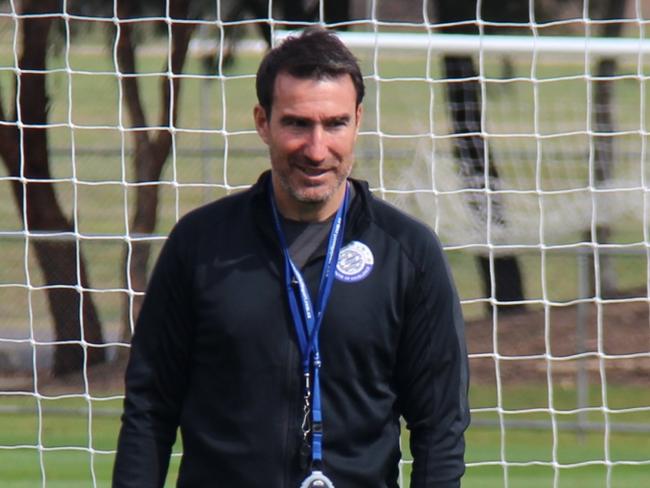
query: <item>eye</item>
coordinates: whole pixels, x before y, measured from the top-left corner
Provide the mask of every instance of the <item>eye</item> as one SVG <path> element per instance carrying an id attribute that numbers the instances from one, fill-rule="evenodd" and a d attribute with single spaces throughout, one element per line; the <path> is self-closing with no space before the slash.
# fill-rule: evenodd
<path id="1" fill-rule="evenodd" d="M 346 127 L 349 123 L 349 119 L 347 117 L 343 117 L 341 118 L 337 118 L 327 122 L 325 125 L 327 129 L 328 128 L 334 129 Z"/>
<path id="2" fill-rule="evenodd" d="M 291 117 L 288 117 L 282 120 L 282 125 L 286 127 L 292 128 L 301 129 L 309 127 L 310 122 L 304 119 Z"/>

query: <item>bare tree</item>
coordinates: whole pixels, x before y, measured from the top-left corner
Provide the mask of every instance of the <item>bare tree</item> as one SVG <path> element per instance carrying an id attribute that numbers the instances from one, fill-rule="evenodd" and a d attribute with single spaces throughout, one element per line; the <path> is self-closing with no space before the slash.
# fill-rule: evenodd
<path id="1" fill-rule="evenodd" d="M 26 217 L 25 228 L 45 278 L 49 307 L 54 321 L 55 339 L 59 343 L 54 350 L 53 375 L 59 376 L 80 370 L 85 365 L 92 365 L 105 361 L 105 349 L 93 346 L 103 344 L 102 330 L 91 295 L 86 291 L 89 287 L 84 259 L 77 241 L 35 236 L 37 232 L 73 233 L 73 225 L 61 210 L 51 178 L 48 144 L 48 97 L 46 88 L 48 39 L 56 14 L 60 14 L 60 2 L 56 0 L 23 0 L 19 14 L 54 14 L 50 16 L 19 17 L 21 47 L 14 96 L 13 116 L 8 119 L 0 98 L 0 154 L 9 174 L 12 178 L 12 190 L 19 213 Z"/>
<path id="2" fill-rule="evenodd" d="M 613 96 L 613 85 L 611 78 L 616 74 L 617 62 L 614 57 L 604 57 L 597 60 L 596 67 L 596 75 L 597 81 L 594 81 L 593 100 L 593 130 L 598 135 L 593 136 L 595 178 L 596 186 L 604 186 L 612 177 L 614 161 L 614 138 L 609 135 L 615 131 L 612 100 Z M 626 0 L 592 0 L 590 4 L 592 18 L 612 21 L 623 18 L 626 7 Z M 616 274 L 612 260 L 607 256 L 599 255 L 600 282 L 601 296 L 613 296 L 617 292 Z M 607 22 L 602 25 L 602 34 L 606 37 L 620 37 L 623 26 L 623 22 Z M 589 231 L 586 239 L 595 238 L 597 243 L 602 244 L 609 242 L 611 234 L 611 229 L 603 224 L 596 227 L 596 235 L 592 237 Z M 595 272 L 592 281 L 592 288 L 595 288 L 596 279 Z"/>
<path id="3" fill-rule="evenodd" d="M 144 107 L 141 100 L 137 76 L 130 76 L 137 74 L 133 22 L 121 22 L 117 39 L 118 70 L 122 74 L 121 81 L 132 127 L 137 129 L 133 134 L 135 149 L 132 163 L 136 177 L 136 197 L 135 212 L 130 225 L 129 234 L 132 238 L 126 247 L 124 255 L 125 286 L 135 292 L 124 307 L 124 325 L 122 340 L 129 341 L 131 332 L 130 326 L 138 316 L 147 282 L 147 272 L 151 249 L 150 241 L 138 237 L 150 235 L 156 227 L 158 201 L 159 179 L 170 151 L 172 142 L 172 129 L 176 122 L 179 108 L 177 103 L 181 87 L 181 74 L 186 60 L 188 47 L 195 25 L 187 21 L 190 10 L 200 13 L 206 6 L 204 2 L 192 2 L 188 0 L 169 0 L 169 13 L 172 20 L 170 29 L 171 41 L 171 67 L 165 67 L 163 72 L 172 74 L 161 78 L 161 110 L 156 130 L 141 130 L 149 126 Z M 119 20 L 133 18 L 144 7 L 162 13 L 163 4 L 158 0 L 139 2 L 132 0 L 118 0 L 117 11 Z M 237 2 L 225 15 L 226 20 L 241 19 L 247 12 L 264 17 L 268 16 L 268 3 L 257 0 L 248 0 L 243 2 Z M 300 21 L 314 18 L 318 12 L 307 8 L 302 2 L 279 2 L 278 6 L 288 20 Z M 350 2 L 344 1 L 326 7 L 325 16 L 340 22 L 347 18 L 342 9 L 347 10 Z M 260 24 L 264 37 L 270 42 L 270 32 L 268 24 Z"/>
<path id="4" fill-rule="evenodd" d="M 289 28 L 298 29 L 301 22 L 306 24 L 321 20 L 328 24 L 343 24 L 351 19 L 351 0 L 327 0 L 323 2 L 306 0 L 275 0 L 271 4 L 266 0 L 239 0 L 232 2 L 222 3 L 221 19 L 226 22 L 239 21 L 249 17 L 260 19 L 265 19 L 269 17 L 269 6 L 271 6 L 273 20 L 281 27 L 283 22 L 291 22 Z M 225 31 L 224 39 L 225 47 L 221 61 L 221 66 L 226 68 L 232 65 L 236 58 L 236 43 L 242 31 L 231 28 Z M 259 32 L 269 48 L 273 44 L 271 23 L 262 21 L 255 24 Z M 214 70 L 218 64 L 212 55 L 208 55 L 203 60 L 206 67 L 210 70 Z M 347 25 L 337 25 L 337 30 L 347 30 Z"/>
<path id="5" fill-rule="evenodd" d="M 132 163 L 137 184 L 136 191 L 135 210 L 129 230 L 130 239 L 124 253 L 125 286 L 136 292 L 125 306 L 123 338 L 127 342 L 130 338 L 130 325 L 139 314 L 147 281 L 147 269 L 152 246 L 148 240 L 140 237 L 150 235 L 155 229 L 158 214 L 159 180 L 172 145 L 172 130 L 176 123 L 181 82 L 180 75 L 186 60 L 189 43 L 195 25 L 187 22 L 190 0 L 169 0 L 169 13 L 172 20 L 170 28 L 171 44 L 171 66 L 165 66 L 160 83 L 160 112 L 157 129 L 146 129 L 149 125 L 141 98 L 137 75 L 133 22 L 121 22 L 116 41 L 117 45 L 118 71 L 125 76 L 120 77 L 132 128 L 137 129 L 132 132 L 135 148 Z M 118 0 L 117 7 L 118 18 L 123 21 L 133 17 L 138 2 L 131 0 Z"/>
<path id="6" fill-rule="evenodd" d="M 476 190 L 489 189 L 493 190 L 498 189 L 498 173 L 495 156 L 482 136 L 483 131 L 481 115 L 482 111 L 478 75 L 471 56 L 446 55 L 443 59 L 445 75 L 448 80 L 447 87 L 447 101 L 453 129 L 456 136 L 453 140 L 453 150 L 462 175 L 468 187 Z M 480 255 L 477 259 L 485 293 L 501 303 L 522 301 L 524 297 L 522 277 L 518 261 L 514 255 L 504 255 L 491 258 Z M 460 33 L 476 33 L 477 29 L 474 22 L 477 16 L 475 0 L 437 0 L 436 5 L 438 20 L 444 23 L 459 23 L 450 28 L 447 32 Z M 504 218 L 500 201 L 498 197 L 477 193 L 471 204 L 478 218 L 485 220 L 489 218 L 494 222 L 503 222 Z M 493 2 L 484 2 L 483 8 L 489 10 L 485 15 L 498 16 L 502 20 L 510 20 L 514 17 L 521 16 L 523 11 L 516 8 L 523 3 L 511 1 L 499 2 L 498 6 Z M 499 309 L 504 312 L 511 312 L 523 309 L 524 305 L 510 305 Z"/>
<path id="7" fill-rule="evenodd" d="M 446 76 L 453 81 L 448 84 L 448 101 L 455 133 L 459 135 L 454 142 L 455 154 L 470 188 L 489 187 L 499 181 L 493 153 L 480 135 L 482 132 L 478 77 L 471 56 L 445 56 L 444 60 Z M 535 12 L 530 11 L 531 3 L 514 0 L 482 0 L 479 11 L 475 0 L 437 0 L 436 4 L 439 21 L 453 23 L 464 22 L 452 26 L 448 32 L 476 33 L 477 28 L 474 22 L 479 14 L 483 21 L 494 22 L 511 22 L 524 24 L 530 20 L 558 19 L 564 10 L 580 10 L 583 2 L 576 0 L 547 0 L 534 3 Z M 595 179 L 597 185 L 601 185 L 611 178 L 614 160 L 614 140 L 610 134 L 615 130 L 612 108 L 612 84 L 610 78 L 614 75 L 617 61 L 613 58 L 602 58 L 597 61 L 596 79 L 593 83 L 593 126 L 595 134 L 593 138 Z M 523 290 L 519 267 L 513 255 L 494 258 L 495 291 L 489 283 L 489 262 L 484 258 L 478 258 L 486 290 L 500 302 L 523 299 Z M 592 18 L 610 21 L 602 25 L 602 34 L 608 37 L 620 36 L 623 23 L 611 21 L 624 17 L 626 0 L 590 0 L 589 11 Z M 608 296 L 616 291 L 616 277 L 611 260 L 606 256 L 599 256 L 601 293 Z M 587 235 L 588 240 L 595 239 L 599 243 L 606 243 L 610 235 L 610 228 L 601 225 L 596 228 L 596 236 Z M 501 219 L 498 200 L 492 200 L 492 219 Z M 487 181 L 481 181 L 485 172 L 485 155 L 490 155 Z M 480 211 L 485 206 L 485 202 L 474 202 L 474 208 Z M 485 27 L 487 33 L 491 27 Z"/>

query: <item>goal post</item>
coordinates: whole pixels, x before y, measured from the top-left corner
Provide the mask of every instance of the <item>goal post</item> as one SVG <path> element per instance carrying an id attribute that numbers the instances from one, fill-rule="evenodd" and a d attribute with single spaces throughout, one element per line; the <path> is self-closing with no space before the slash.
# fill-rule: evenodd
<path id="1" fill-rule="evenodd" d="M 330 24 L 359 59 L 368 88 L 353 175 L 368 181 L 373 192 L 429 224 L 440 235 L 458 287 L 466 320 L 472 379 L 470 397 L 473 420 L 467 435 L 467 471 L 464 486 L 642 486 L 650 477 L 650 455 L 645 444 L 650 428 L 650 182 L 648 115 L 650 41 L 646 39 L 648 1 L 630 1 L 624 18 L 591 19 L 585 4 L 564 21 L 472 22 L 482 35 L 443 34 L 447 27 L 427 12 L 429 1 L 417 2 L 419 20 L 406 19 L 387 2 L 351 2 L 351 19 Z M 280 2 L 270 1 L 261 13 L 238 6 L 239 17 L 231 18 L 235 1 L 191 2 L 186 18 L 176 18 L 170 1 L 142 2 L 143 10 L 121 19 L 120 2 L 60 2 L 49 12 L 44 1 L 0 1 L 0 193 L 0 216 L 0 481 L 49 488 L 74 481 L 85 486 L 108 486 L 123 395 L 123 362 L 143 289 L 126 273 L 126 266 L 150 267 L 173 224 L 190 209 L 251 185 L 268 164 L 268 156 L 255 131 L 252 118 L 255 71 L 268 43 L 259 33 L 270 31 L 275 44 L 305 25 L 326 25 L 324 1 L 304 2 L 310 20 L 287 21 Z M 525 296 L 515 303 L 503 303 L 496 295 L 495 261 L 514 255 L 521 267 Z M 44 66 L 25 61 L 26 28 L 49 20 L 50 49 L 40 45 Z M 162 139 L 168 136 L 164 161 L 155 177 L 137 167 L 138 152 Z M 157 226 L 134 226 L 138 195 L 155 187 Z M 63 377 L 52 376 L 55 352 L 62 347 L 77 350 L 77 368 Z M 184 64 L 174 57 L 174 34 L 191 25 L 192 35 Z M 133 37 L 133 65 L 127 66 L 118 41 L 126 31 Z M 407 487 L 411 467 L 406 431 L 403 438 L 402 486 Z M 621 37 L 598 37 L 599 26 L 621 23 Z M 444 62 L 446 57 L 463 58 L 458 77 L 449 75 Z M 484 34 L 487 29 L 517 29 L 517 35 Z M 491 290 L 480 287 L 482 272 L 491 280 Z M 42 226 L 35 226 L 34 210 L 40 204 Z M 483 258 L 486 267 L 477 270 L 476 257 Z M 56 205 L 62 218 L 50 217 Z M 179 465 L 175 455 L 170 478 Z"/>
<path id="2" fill-rule="evenodd" d="M 466 54 L 470 55 L 507 54 L 550 54 L 558 56 L 611 56 L 617 58 L 625 56 L 639 57 L 650 53 L 650 40 L 643 38 L 630 38 L 555 36 L 535 35 L 534 31 L 527 35 L 502 35 L 488 34 L 483 36 L 463 34 L 450 34 L 418 32 L 364 32 L 345 31 L 337 33 L 343 42 L 352 49 L 376 49 L 419 50 L 439 54 Z M 295 35 L 298 31 L 284 31 L 280 30 L 275 32 L 275 39 L 281 42 L 286 36 Z"/>

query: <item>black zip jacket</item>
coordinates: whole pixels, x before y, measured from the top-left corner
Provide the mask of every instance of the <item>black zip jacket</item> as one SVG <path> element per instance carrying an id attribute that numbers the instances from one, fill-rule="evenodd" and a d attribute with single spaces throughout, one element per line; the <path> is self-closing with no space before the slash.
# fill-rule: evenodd
<path id="1" fill-rule="evenodd" d="M 163 487 L 178 426 L 182 435 L 183 453 L 177 486 L 221 488 L 297 488 L 307 473 L 301 463 L 302 386 L 299 348 L 284 288 L 282 255 L 273 225 L 267 191 L 269 175 L 267 171 L 252 188 L 193 211 L 179 221 L 166 242 L 153 273 L 135 331 L 126 378 L 126 394 L 113 481 L 114 488 Z M 468 371 L 460 305 L 439 243 L 430 229 L 371 195 L 366 184 L 352 179 L 356 194 L 348 213 L 343 244 L 358 240 L 370 249 L 374 262 L 368 275 L 355 281 L 335 281 L 320 333 L 324 445 L 324 470 L 338 488 L 397 487 L 401 415 L 410 430 L 410 447 L 414 459 L 411 482 L 413 488 L 458 487 L 464 470 L 464 432 L 469 422 L 467 399 Z M 302 273 L 313 290 L 318 284 L 324 257 L 316 255 L 306 263 Z"/>

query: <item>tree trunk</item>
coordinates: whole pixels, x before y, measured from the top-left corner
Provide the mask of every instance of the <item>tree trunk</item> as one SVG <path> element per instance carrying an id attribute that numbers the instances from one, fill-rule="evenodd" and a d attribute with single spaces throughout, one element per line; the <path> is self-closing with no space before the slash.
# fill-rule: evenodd
<path id="1" fill-rule="evenodd" d="M 485 173 L 486 154 L 489 154 L 489 147 L 482 137 L 480 87 L 472 58 L 468 56 L 444 56 L 445 75 L 451 82 L 447 84 L 448 101 L 454 132 L 458 136 L 453 139 L 455 157 L 468 188 L 477 189 L 497 189 L 498 175 L 495 163 L 490 161 L 487 177 Z M 485 294 L 501 302 L 510 302 L 524 300 L 524 293 L 521 273 L 518 261 L 514 255 L 492 257 L 493 280 L 491 271 L 490 258 L 482 256 L 477 257 Z M 478 34 L 478 29 L 475 23 L 477 15 L 477 5 L 475 1 L 461 0 L 435 0 L 435 5 L 439 22 L 451 25 L 444 32 L 462 34 Z M 481 18 L 504 21 L 523 18 L 528 18 L 528 4 L 520 2 L 501 2 L 494 0 L 481 2 Z M 471 205 L 480 218 L 487 219 L 488 198 L 490 198 L 492 223 L 503 223 L 504 217 L 499 198 L 481 193 L 477 193 Z M 501 312 L 514 312 L 523 309 L 523 305 L 499 307 Z M 460 79 L 466 81 L 454 81 Z"/>
<path id="2" fill-rule="evenodd" d="M 490 151 L 482 136 L 480 92 L 480 87 L 472 58 L 464 56 L 444 56 L 445 76 L 451 81 L 447 84 L 448 103 L 453 126 L 453 132 L 458 135 L 453 140 L 453 150 L 466 186 L 472 189 L 482 190 L 488 188 L 492 190 L 498 189 L 498 173 L 495 163 L 489 164 L 487 178 L 485 174 L 485 155 Z M 524 294 L 521 273 L 515 256 L 501 256 L 493 257 L 494 280 L 491 279 L 490 258 L 479 255 L 478 262 L 485 293 L 499 302 L 510 302 L 523 300 Z M 470 205 L 481 220 L 492 219 L 490 223 L 503 224 L 504 220 L 500 199 L 480 192 L 472 193 Z M 512 312 L 522 310 L 524 305 L 510 305 L 499 310 L 503 312 Z M 488 204 L 492 210 L 488 217 Z M 453 81 L 461 79 L 465 81 Z"/>
<path id="3" fill-rule="evenodd" d="M 147 270 L 151 248 L 150 241 L 141 238 L 151 235 L 156 226 L 158 206 L 159 179 L 171 148 L 172 140 L 172 130 L 177 120 L 180 79 L 176 75 L 182 73 L 194 25 L 183 23 L 173 23 L 171 29 L 172 40 L 171 69 L 172 76 L 164 76 L 161 81 L 161 112 L 159 126 L 168 128 L 156 132 L 140 130 L 133 132 L 135 148 L 132 164 L 138 185 L 136 189 L 135 211 L 129 231 L 129 238 L 124 255 L 125 287 L 132 292 L 124 308 L 124 324 L 122 338 L 125 342 L 129 341 L 142 304 L 147 283 Z M 145 112 L 140 97 L 137 77 L 128 76 L 121 79 L 128 110 L 133 127 L 142 128 L 147 126 Z M 119 71 L 124 74 L 136 74 L 132 23 L 121 24 L 120 36 L 117 40 Z M 170 4 L 170 16 L 175 19 L 187 18 L 188 0 L 173 0 Z M 118 14 L 120 18 L 126 18 L 131 10 L 130 2 L 125 0 L 118 3 Z M 163 72 L 169 71 L 167 66 Z"/>
<path id="4" fill-rule="evenodd" d="M 612 89 L 611 82 L 602 78 L 612 77 L 616 70 L 616 60 L 612 58 L 598 60 L 596 74 L 600 80 L 594 82 L 593 101 L 593 130 L 599 134 L 607 134 L 615 131 L 612 111 Z M 594 182 L 596 188 L 603 188 L 611 178 L 613 172 L 614 156 L 614 140 L 612 136 L 604 135 L 593 136 L 594 160 Z M 598 252 L 599 274 L 599 289 L 602 297 L 611 297 L 615 295 L 617 288 L 617 277 L 612 256 Z M 593 240 L 598 244 L 605 244 L 609 242 L 611 230 L 608 224 L 598 224 L 595 230 L 595 235 L 591 235 L 591 230 L 585 231 L 585 238 L 589 241 Z M 592 258 L 590 267 L 592 271 L 590 288 L 593 295 L 596 291 L 596 279 L 594 258 Z"/>
<path id="5" fill-rule="evenodd" d="M 18 120 L 18 113 L 24 127 L 2 125 L 0 136 L 0 153 L 10 175 L 24 181 L 12 180 L 12 189 L 20 214 L 26 216 L 25 231 L 73 232 L 73 226 L 64 215 L 57 200 L 55 190 L 51 182 L 46 126 L 47 120 L 46 70 L 47 41 L 52 19 L 47 17 L 25 17 L 20 20 L 22 40 L 22 52 L 19 62 L 19 69 L 29 71 L 20 73 L 20 88 L 14 100 L 18 100 L 18 107 L 14 108 L 14 121 Z M 49 305 L 54 321 L 56 346 L 54 353 L 53 375 L 60 376 L 80 370 L 85 366 L 105 361 L 104 348 L 92 347 L 103 343 L 103 334 L 92 298 L 88 292 L 88 282 L 83 258 L 77 242 L 65 239 L 40 238 L 31 236 L 36 256 L 44 275 Z M 23 2 L 23 14 L 37 14 L 57 12 L 58 4 L 56 0 L 41 1 L 30 0 Z M 0 116 L 5 120 L 4 111 L 0 106 Z"/>
<path id="6" fill-rule="evenodd" d="M 598 80 L 593 82 L 593 129 L 598 135 L 593 135 L 594 177 L 596 188 L 606 187 L 607 183 L 612 177 L 614 161 L 614 139 L 610 134 L 615 131 L 612 107 L 613 89 L 611 78 L 616 74 L 617 62 L 615 58 L 602 58 L 597 61 L 596 74 Z M 617 277 L 612 257 L 598 252 L 599 276 L 600 295 L 605 298 L 614 296 L 617 291 Z M 602 9 L 602 15 L 595 14 L 591 17 L 607 20 L 621 19 L 624 15 L 626 0 L 605 0 L 604 3 L 595 3 L 591 6 L 595 9 Z M 597 225 L 595 235 L 591 235 L 591 230 L 587 231 L 585 237 L 589 241 L 595 240 L 596 244 L 607 244 L 612 231 L 608 225 Z M 603 24 L 603 36 L 608 37 L 617 37 L 621 35 L 622 23 L 617 22 Z M 591 294 L 596 293 L 596 279 L 594 258 L 592 258 L 590 267 L 593 271 L 591 275 Z"/>

